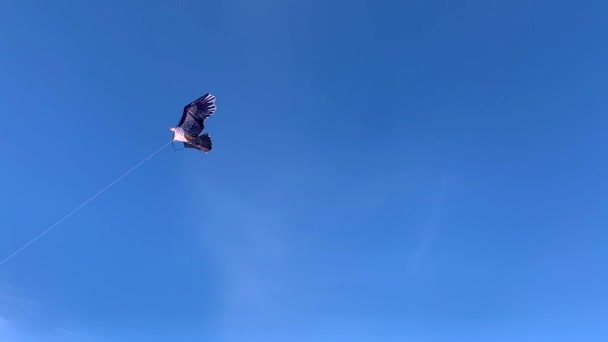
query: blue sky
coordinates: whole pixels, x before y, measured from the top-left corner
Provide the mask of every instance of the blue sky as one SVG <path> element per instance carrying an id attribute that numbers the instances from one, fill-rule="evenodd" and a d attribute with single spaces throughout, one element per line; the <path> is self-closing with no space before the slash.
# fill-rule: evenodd
<path id="1" fill-rule="evenodd" d="M 272 0 L 99 2 L 6 0 L 0 4 L 0 68 L 2 165 L 0 172 L 0 259 L 10 254 L 165 143 L 185 104 L 208 91 L 217 96 L 218 110 L 208 123 L 215 149 L 207 155 L 192 151 L 164 150 L 0 268 L 0 342 L 43 341 L 425 341 L 607 341 L 608 234 L 607 131 L 608 48 L 606 44 L 606 1 L 280 1 Z"/>

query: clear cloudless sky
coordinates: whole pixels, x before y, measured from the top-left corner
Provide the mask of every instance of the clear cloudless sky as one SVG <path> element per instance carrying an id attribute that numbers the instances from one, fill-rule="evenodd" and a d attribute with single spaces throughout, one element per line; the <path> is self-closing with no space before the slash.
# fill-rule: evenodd
<path id="1" fill-rule="evenodd" d="M 608 341 L 608 180 L 608 59 L 606 1 L 434 1 L 310 0 L 132 1 L 2 0 L 0 12 L 0 260 L 8 256 L 167 142 L 185 104 L 209 91 L 217 96 L 217 112 L 206 124 L 215 144 L 212 153 L 173 149 L 171 145 L 0 267 L 0 342 L 81 341 L 216 341 L 220 342 L 327 341 Z"/>

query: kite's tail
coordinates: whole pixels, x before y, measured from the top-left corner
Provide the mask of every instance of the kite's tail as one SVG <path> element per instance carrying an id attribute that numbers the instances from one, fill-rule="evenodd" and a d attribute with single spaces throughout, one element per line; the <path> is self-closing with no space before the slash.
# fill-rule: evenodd
<path id="1" fill-rule="evenodd" d="M 212 148 L 212 142 L 209 133 L 203 133 L 200 137 L 199 135 L 201 147 L 206 151 L 204 152 L 209 152 Z"/>
<path id="2" fill-rule="evenodd" d="M 190 143 L 184 142 L 184 147 L 187 148 L 193 148 L 201 150 L 205 152 L 209 152 L 212 148 L 212 142 L 209 133 L 204 133 L 201 135 L 195 140 Z"/>

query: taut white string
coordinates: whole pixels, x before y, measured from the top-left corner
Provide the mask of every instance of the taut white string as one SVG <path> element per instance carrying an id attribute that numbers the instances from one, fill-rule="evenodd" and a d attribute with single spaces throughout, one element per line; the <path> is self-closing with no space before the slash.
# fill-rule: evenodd
<path id="1" fill-rule="evenodd" d="M 72 211 L 56 222 L 30 241 L 13 253 L 0 262 L 0 266 L 1 266 L 26 248 L 31 244 L 49 232 L 54 228 L 85 206 L 90 202 L 103 193 L 136 169 L 154 156 L 171 143 L 171 140 L 157 150 L 126 172 L 97 193 L 81 204 Z"/>

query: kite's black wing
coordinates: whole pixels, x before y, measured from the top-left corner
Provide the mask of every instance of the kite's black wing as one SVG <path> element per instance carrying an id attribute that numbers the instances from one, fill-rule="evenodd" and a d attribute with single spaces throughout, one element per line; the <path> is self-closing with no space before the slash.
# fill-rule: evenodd
<path id="1" fill-rule="evenodd" d="M 204 121 L 214 113 L 216 109 L 215 100 L 215 96 L 207 93 L 184 107 L 183 114 L 177 126 L 182 128 L 187 133 L 193 137 L 197 137 L 204 129 Z"/>

